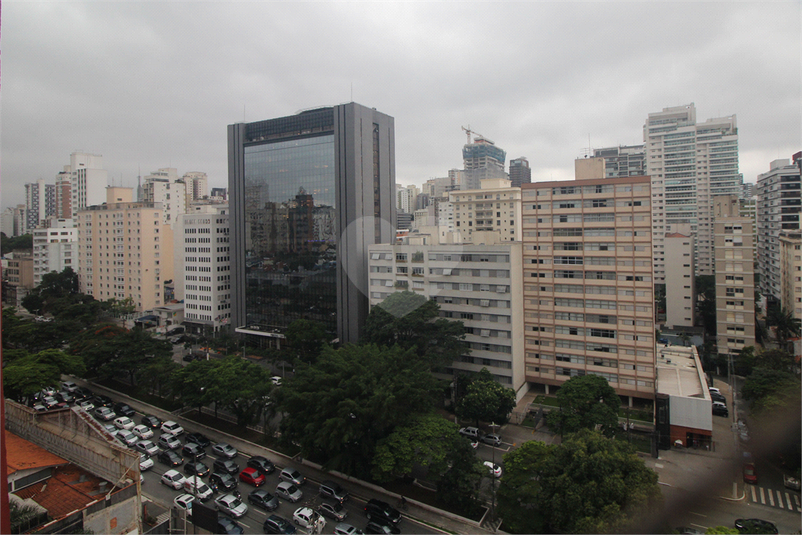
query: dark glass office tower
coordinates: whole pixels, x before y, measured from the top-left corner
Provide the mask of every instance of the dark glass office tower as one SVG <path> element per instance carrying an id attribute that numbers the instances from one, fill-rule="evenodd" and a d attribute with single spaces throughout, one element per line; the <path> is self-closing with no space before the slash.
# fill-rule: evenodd
<path id="1" fill-rule="evenodd" d="M 371 108 L 351 103 L 301 112 L 296 115 L 252 123 L 228 125 L 229 183 L 231 214 L 232 321 L 238 332 L 267 337 L 279 337 L 293 320 L 304 318 L 322 322 L 341 342 L 357 342 L 368 311 L 367 246 L 376 243 L 391 243 L 394 237 L 395 212 L 394 119 Z"/>

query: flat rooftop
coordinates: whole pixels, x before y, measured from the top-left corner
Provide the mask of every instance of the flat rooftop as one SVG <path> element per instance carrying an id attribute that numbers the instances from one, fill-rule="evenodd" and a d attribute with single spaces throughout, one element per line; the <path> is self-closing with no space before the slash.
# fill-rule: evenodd
<path id="1" fill-rule="evenodd" d="M 677 345 L 658 344 L 656 364 L 657 378 L 657 393 L 664 394 L 676 397 L 690 397 L 710 399 L 707 385 L 696 348 Z"/>

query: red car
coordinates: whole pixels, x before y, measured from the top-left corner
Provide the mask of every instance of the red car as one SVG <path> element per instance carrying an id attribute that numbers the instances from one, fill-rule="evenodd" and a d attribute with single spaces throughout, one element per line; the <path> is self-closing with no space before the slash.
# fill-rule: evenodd
<path id="1" fill-rule="evenodd" d="M 241 472 L 239 476 L 241 481 L 252 485 L 258 487 L 266 483 L 266 477 L 257 470 L 253 468 L 248 467 Z"/>
<path id="2" fill-rule="evenodd" d="M 757 475 L 755 465 L 751 463 L 746 463 L 743 467 L 743 476 L 745 483 L 757 484 Z"/>

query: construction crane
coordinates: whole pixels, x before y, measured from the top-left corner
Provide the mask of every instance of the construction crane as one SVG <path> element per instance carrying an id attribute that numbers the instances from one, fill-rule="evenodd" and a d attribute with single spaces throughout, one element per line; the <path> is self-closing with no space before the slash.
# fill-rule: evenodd
<path id="1" fill-rule="evenodd" d="M 466 129 L 463 125 L 462 130 L 466 132 L 467 136 L 467 144 L 471 144 L 471 134 L 474 134 L 478 138 L 480 138 L 490 143 L 491 144 L 495 144 L 491 140 L 484 136 L 474 130 L 471 130 L 470 125 Z"/>

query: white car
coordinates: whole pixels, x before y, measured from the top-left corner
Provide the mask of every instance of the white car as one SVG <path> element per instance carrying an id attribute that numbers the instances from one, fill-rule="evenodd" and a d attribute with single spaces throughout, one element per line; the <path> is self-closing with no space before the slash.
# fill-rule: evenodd
<path id="1" fill-rule="evenodd" d="M 190 476 L 185 479 L 183 485 L 185 491 L 191 494 L 201 501 L 205 501 L 211 498 L 213 493 L 211 489 L 202 479 L 197 476 Z"/>
<path id="2" fill-rule="evenodd" d="M 293 484 L 285 481 L 281 481 L 276 488 L 276 495 L 279 497 L 291 502 L 297 502 L 301 500 L 304 494 Z"/>
<path id="3" fill-rule="evenodd" d="M 357 535 L 363 532 L 353 526 L 349 524 L 345 523 L 339 523 L 334 529 L 334 535 Z"/>
<path id="4" fill-rule="evenodd" d="M 215 505 L 218 511 L 221 511 L 235 518 L 239 518 L 245 515 L 249 507 L 233 494 L 227 494 L 217 498 L 215 501 Z"/>
<path id="5" fill-rule="evenodd" d="M 95 405 L 90 401 L 87 400 L 80 403 L 79 406 L 85 411 L 89 412 L 95 409 Z"/>
<path id="6" fill-rule="evenodd" d="M 212 448 L 212 453 L 217 456 L 229 459 L 235 458 L 238 454 L 237 449 L 230 445 L 226 443 L 216 443 Z"/>
<path id="7" fill-rule="evenodd" d="M 169 434 L 164 434 L 159 437 L 158 443 L 161 447 L 172 450 L 175 450 L 181 447 L 181 441 L 173 435 Z"/>
<path id="8" fill-rule="evenodd" d="M 140 424 L 132 428 L 132 433 L 142 440 L 149 439 L 154 436 L 153 430 L 148 427 Z"/>
<path id="9" fill-rule="evenodd" d="M 62 390 L 70 393 L 74 393 L 78 388 L 77 384 L 71 381 L 65 381 L 60 384 L 62 385 L 61 386 Z"/>
<path id="10" fill-rule="evenodd" d="M 115 436 L 119 440 L 125 445 L 130 447 L 134 446 L 137 442 L 137 437 L 130 431 L 124 429 L 120 429 Z"/>
<path id="11" fill-rule="evenodd" d="M 162 424 L 161 428 L 161 432 L 170 434 L 176 436 L 180 435 L 184 433 L 184 429 L 177 423 L 173 421 L 167 421 Z"/>
<path id="12" fill-rule="evenodd" d="M 174 499 L 174 504 L 178 507 L 180 511 L 185 512 L 188 516 L 192 516 L 192 505 L 195 500 L 195 497 L 189 494 L 181 494 Z"/>
<path id="13" fill-rule="evenodd" d="M 150 456 L 158 454 L 160 450 L 152 441 L 148 440 L 144 440 L 139 442 L 135 445 L 135 449 Z"/>
<path id="14" fill-rule="evenodd" d="M 129 430 L 134 428 L 135 424 L 129 417 L 125 416 L 121 416 L 114 420 L 114 424 L 118 429 L 122 429 Z"/>
<path id="15" fill-rule="evenodd" d="M 145 453 L 140 453 L 140 472 L 146 471 L 153 467 L 154 463 L 150 456 Z"/>
<path id="16" fill-rule="evenodd" d="M 271 379 L 272 383 L 276 386 L 280 386 L 282 382 L 282 378 L 279 376 L 272 376 Z"/>
<path id="17" fill-rule="evenodd" d="M 171 487 L 176 490 L 180 490 L 183 486 L 184 481 L 185 477 L 177 471 L 173 469 L 170 469 L 163 474 L 161 478 L 161 483 Z"/>
<path id="18" fill-rule="evenodd" d="M 319 524 L 321 528 L 325 527 L 327 521 L 319 514 L 308 507 L 301 507 L 294 512 L 293 516 L 293 520 L 296 524 L 308 529 L 312 528 Z"/>
<path id="19" fill-rule="evenodd" d="M 495 476 L 496 478 L 500 478 L 502 474 L 502 468 L 499 466 L 489 461 L 485 461 L 483 464 L 488 468 L 489 473 Z"/>

